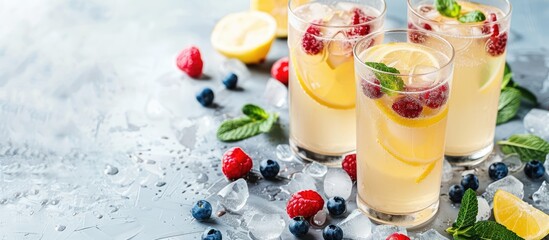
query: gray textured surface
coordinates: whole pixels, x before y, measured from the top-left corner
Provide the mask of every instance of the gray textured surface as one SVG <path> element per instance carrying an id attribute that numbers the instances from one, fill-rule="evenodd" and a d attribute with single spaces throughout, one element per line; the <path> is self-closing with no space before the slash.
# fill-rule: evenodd
<path id="1" fill-rule="evenodd" d="M 220 173 L 219 157 L 228 147 L 239 145 L 251 154 L 257 166 L 260 159 L 275 158 L 275 145 L 287 142 L 287 113 L 285 109 L 270 108 L 282 114 L 279 123 L 271 133 L 234 144 L 223 144 L 215 140 L 213 133 L 222 119 L 237 115 L 241 106 L 248 102 L 266 105 L 261 99 L 271 64 L 277 59 L 287 54 L 286 42 L 280 39 L 275 42 L 266 62 L 260 65 L 250 66 L 253 77 L 241 85 L 244 91 L 227 92 L 220 85 L 219 66 L 224 59 L 209 46 L 209 34 L 217 19 L 228 13 L 248 9 L 248 1 L 167 1 L 121 0 L 117 1 L 81 0 L 14 1 L 0 0 L 0 133 L 3 137 L 0 141 L 0 239 L 196 239 L 208 224 L 223 230 L 224 239 L 246 239 L 245 222 L 240 220 L 238 214 L 227 214 L 209 223 L 193 222 L 189 214 L 190 206 L 195 200 L 209 196 L 207 189 L 213 185 L 213 189 L 225 183 Z M 515 73 L 515 81 L 536 92 L 545 109 L 549 106 L 549 55 L 546 43 L 549 18 L 549 0 L 515 1 L 508 58 Z M 258 211 L 278 213 L 287 218 L 283 209 L 287 195 L 277 193 L 278 186 L 285 184 L 287 180 L 269 181 L 252 178 L 248 180 L 252 196 L 245 212 Z M 196 44 L 202 49 L 207 80 L 187 80 L 175 66 L 175 55 L 188 44 Z M 386 27 L 405 27 L 406 14 L 404 1 L 389 0 Z M 215 87 L 217 108 L 202 108 L 194 101 L 194 92 L 205 86 Z M 516 119 L 497 128 L 497 140 L 524 131 L 520 118 L 528 111 L 525 106 Z M 442 195 L 442 212 L 431 226 L 443 230 L 458 211 L 448 203 L 447 196 Z M 540 184 L 525 180 L 526 201 Z M 103 174 L 107 164 L 117 167 L 120 172 L 114 176 Z M 488 184 L 485 174 L 481 173 L 481 189 Z M 283 239 L 292 239 L 287 230 L 283 234 Z M 442 194 L 448 188 L 444 184 Z M 318 231 L 311 232 L 318 237 Z"/>

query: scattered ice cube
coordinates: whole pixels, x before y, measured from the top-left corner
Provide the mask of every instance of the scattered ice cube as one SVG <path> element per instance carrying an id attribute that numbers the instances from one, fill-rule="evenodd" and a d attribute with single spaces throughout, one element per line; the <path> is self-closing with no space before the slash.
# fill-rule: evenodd
<path id="1" fill-rule="evenodd" d="M 447 238 L 442 235 L 437 231 L 435 229 L 431 229 L 427 231 L 420 234 L 419 236 L 419 240 L 448 240 L 448 238 Z"/>
<path id="2" fill-rule="evenodd" d="M 289 145 L 287 144 L 278 144 L 276 148 L 276 154 L 279 160 L 287 162 L 292 161 L 294 157 L 293 154 L 293 153 Z"/>
<path id="3" fill-rule="evenodd" d="M 549 211 L 549 185 L 547 181 L 544 181 L 540 187 L 532 196 L 534 203 L 535 206 L 544 211 Z"/>
<path id="4" fill-rule="evenodd" d="M 491 204 L 493 200 L 496 191 L 499 189 L 506 191 L 515 195 L 521 199 L 524 197 L 523 183 L 518 180 L 518 179 L 511 175 L 509 175 L 505 177 L 488 185 L 486 188 L 485 192 L 481 195 Z"/>
<path id="5" fill-rule="evenodd" d="M 351 179 L 345 171 L 341 169 L 330 169 L 326 175 L 324 181 L 324 190 L 327 197 L 330 198 L 336 196 L 342 197 L 347 200 L 351 194 L 353 184 Z"/>
<path id="6" fill-rule="evenodd" d="M 309 175 L 301 173 L 294 173 L 293 177 L 289 183 L 287 185 L 283 187 L 287 192 L 291 194 L 302 190 L 306 190 L 308 189 L 317 191 L 315 180 Z"/>
<path id="7" fill-rule="evenodd" d="M 267 83 L 266 86 L 265 90 L 263 94 L 263 97 L 267 103 L 276 107 L 282 108 L 287 106 L 288 90 L 286 86 L 276 79 L 270 78 Z"/>
<path id="8" fill-rule="evenodd" d="M 511 172 L 515 172 L 520 170 L 523 166 L 523 162 L 520 160 L 520 156 L 518 154 L 514 153 L 512 154 L 510 154 L 504 157 L 502 161 L 507 166 L 509 171 Z"/>
<path id="9" fill-rule="evenodd" d="M 246 80 L 251 76 L 250 72 L 244 63 L 236 59 L 226 59 L 221 63 L 220 72 L 222 76 L 223 77 L 224 77 L 231 73 L 235 73 L 238 77 L 239 81 L 239 83 L 241 83 L 245 80 Z"/>
<path id="10" fill-rule="evenodd" d="M 327 166 L 324 165 L 316 162 L 313 162 L 306 167 L 303 172 L 311 176 L 316 178 L 320 178 L 324 176 L 326 174 L 328 170 Z"/>
<path id="11" fill-rule="evenodd" d="M 489 168 L 493 163 L 500 162 L 502 161 L 502 157 L 496 152 L 494 150 L 482 164 L 482 169 L 488 170 Z"/>
<path id="12" fill-rule="evenodd" d="M 540 137 L 546 140 L 549 140 L 549 124 L 547 124 L 549 121 L 549 111 L 540 109 L 531 109 L 526 115 L 523 120 L 524 126 L 527 131 Z"/>
<path id="13" fill-rule="evenodd" d="M 546 168 L 545 176 L 546 174 L 546 179 L 549 179 L 549 153 L 546 157 L 546 159 L 544 164 L 545 170 Z"/>
<path id="14" fill-rule="evenodd" d="M 248 224 L 248 229 L 250 233 L 254 239 L 263 239 L 267 240 L 274 239 L 279 239 L 281 234 L 285 228 L 285 222 L 281 216 L 277 214 L 255 214 L 251 219 Z"/>
<path id="15" fill-rule="evenodd" d="M 451 164 L 445 159 L 444 158 L 443 165 L 442 182 L 446 182 L 450 181 L 453 177 L 453 170 Z"/>
<path id="16" fill-rule="evenodd" d="M 217 195 L 221 198 L 220 203 L 226 210 L 233 211 L 238 211 L 244 207 L 248 199 L 249 195 L 247 183 L 244 179 L 241 178 L 229 184 L 225 187 L 219 191 Z"/>
<path id="17" fill-rule="evenodd" d="M 373 230 L 372 240 L 373 239 L 385 239 L 390 235 L 396 232 L 403 233 L 401 234 L 407 235 L 407 231 L 406 228 L 398 226 L 388 225 L 377 225 Z"/>
<path id="18" fill-rule="evenodd" d="M 480 196 L 477 196 L 478 206 L 478 212 L 476 217 L 477 221 L 487 220 L 490 218 L 491 214 L 491 208 L 487 200 L 484 198 Z"/>
<path id="19" fill-rule="evenodd" d="M 347 218 L 337 224 L 343 231 L 345 238 L 352 239 L 368 239 L 372 234 L 372 229 L 374 226 L 368 217 L 359 210 L 355 209 L 354 211 L 349 214 Z M 372 238 L 375 239 L 382 239 L 380 238 Z"/>
<path id="20" fill-rule="evenodd" d="M 326 223 L 327 215 L 327 211 L 326 209 L 322 209 L 315 214 L 311 220 L 311 225 L 318 227 L 322 227 Z"/>

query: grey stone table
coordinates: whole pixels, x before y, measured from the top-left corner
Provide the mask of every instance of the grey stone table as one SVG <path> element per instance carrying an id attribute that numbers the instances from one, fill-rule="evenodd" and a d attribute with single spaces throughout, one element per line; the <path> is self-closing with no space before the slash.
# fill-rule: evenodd
<path id="1" fill-rule="evenodd" d="M 229 92 L 220 87 L 221 66 L 225 59 L 214 51 L 209 43 L 210 32 L 217 20 L 228 13 L 247 9 L 249 4 L 246 0 L 223 1 L 67 0 L 21 1 L 0 1 L 0 136 L 0 239 L 198 239 L 205 226 L 215 226 L 223 231 L 224 239 L 247 239 L 245 212 L 280 213 L 286 219 L 284 208 L 288 195 L 280 192 L 280 187 L 289 180 L 267 181 L 253 176 L 248 179 L 250 197 L 244 212 L 226 214 L 206 224 L 193 221 L 189 213 L 190 206 L 196 200 L 207 197 L 226 182 L 220 172 L 220 156 L 228 147 L 241 146 L 254 158 L 256 173 L 259 160 L 275 157 L 275 145 L 287 143 L 288 125 L 287 109 L 270 106 L 262 96 L 268 79 L 270 66 L 278 58 L 287 55 L 286 41 L 276 40 L 265 63 L 249 67 L 252 76 L 241 84 L 243 91 Z M 545 108 L 549 107 L 549 57 L 546 43 L 549 2 L 545 0 L 515 1 L 508 58 L 515 73 L 515 80 L 535 92 Z M 224 118 L 238 116 L 240 107 L 247 102 L 257 103 L 281 114 L 279 122 L 271 133 L 233 144 L 220 143 L 214 138 L 215 129 Z M 206 80 L 188 80 L 175 66 L 175 57 L 180 50 L 191 44 L 197 44 L 204 53 Z M 445 229 L 458 210 L 447 201 L 446 182 L 442 187 L 442 212 L 428 228 Z M 404 1 L 389 0 L 386 27 L 404 27 L 406 14 Z M 194 93 L 205 85 L 216 89 L 216 108 L 202 108 L 194 101 Z M 523 131 L 521 118 L 529 109 L 524 105 L 516 119 L 497 128 L 497 140 Z M 526 201 L 540 183 L 525 181 Z M 313 230 L 309 238 L 319 238 L 319 230 Z M 286 229 L 281 238 L 293 239 Z M 483 176 L 481 189 L 490 181 Z M 302 168 L 295 162 L 290 168 Z M 523 173 L 516 173 L 519 178 L 524 179 Z M 453 184 L 460 174 L 454 174 Z"/>

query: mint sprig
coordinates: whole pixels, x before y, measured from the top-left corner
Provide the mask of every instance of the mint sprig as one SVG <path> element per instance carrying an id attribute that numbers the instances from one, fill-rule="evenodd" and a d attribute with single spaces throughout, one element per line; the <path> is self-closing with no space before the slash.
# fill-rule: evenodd
<path id="1" fill-rule="evenodd" d="M 465 23 L 481 22 L 487 19 L 486 18 L 486 17 L 481 11 L 477 10 L 473 10 L 475 11 L 468 12 L 458 17 L 458 21 Z"/>
<path id="2" fill-rule="evenodd" d="M 216 134 L 218 139 L 222 141 L 229 142 L 242 140 L 259 134 L 269 132 L 272 127 L 278 118 L 278 113 L 268 113 L 260 107 L 252 104 L 247 104 L 243 106 L 242 111 L 245 115 L 245 116 L 233 119 L 225 120 L 219 127 Z"/>
<path id="3" fill-rule="evenodd" d="M 491 239 L 496 240 L 494 239 L 516 240 L 521 240 L 522 238 L 516 235 L 516 234 L 497 222 L 491 221 L 478 221 L 474 226 L 474 231 L 478 239 Z"/>
<path id="4" fill-rule="evenodd" d="M 496 124 L 501 124 L 507 122 L 515 117 L 520 107 L 521 101 L 523 100 L 535 106 L 538 105 L 537 98 L 532 92 L 525 88 L 520 86 L 512 80 L 513 75 L 510 67 L 508 63 L 506 63 L 504 72 L 504 76 L 502 81 L 501 92 L 499 100 L 497 120 Z"/>
<path id="5" fill-rule="evenodd" d="M 506 140 L 502 140 L 497 142 L 498 145 L 500 145 L 501 149 L 504 154 L 508 154 L 515 153 L 519 154 L 521 160 L 527 162 L 527 161 L 536 160 L 543 162 L 545 161 L 545 157 L 549 152 L 549 143 L 543 139 L 537 136 L 530 134 L 515 134 L 510 137 Z"/>
<path id="6" fill-rule="evenodd" d="M 436 0 L 435 2 L 435 6 L 437 10 L 441 15 L 454 18 L 459 16 L 459 15 L 461 11 L 461 6 L 454 0 Z"/>
<path id="7" fill-rule="evenodd" d="M 388 73 L 400 74 L 400 71 L 398 69 L 388 66 L 383 63 L 373 62 L 365 62 L 366 65 L 381 72 L 374 72 L 374 74 L 379 81 L 382 87 L 382 91 L 388 95 L 392 95 L 397 94 L 393 91 L 402 91 L 404 88 L 404 82 L 401 77 L 390 74 Z M 384 71 L 386 73 L 380 73 Z"/>

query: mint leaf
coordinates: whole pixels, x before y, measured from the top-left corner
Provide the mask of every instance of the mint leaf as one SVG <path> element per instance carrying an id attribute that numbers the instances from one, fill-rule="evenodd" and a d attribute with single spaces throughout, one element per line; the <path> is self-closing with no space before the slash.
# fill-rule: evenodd
<path id="1" fill-rule="evenodd" d="M 400 74 L 400 72 L 397 68 L 389 67 L 383 63 L 369 62 L 365 62 L 366 65 L 370 67 L 379 71 L 385 72 L 387 73 L 374 72 L 375 76 L 379 80 L 382 87 L 382 91 L 388 95 L 392 95 L 397 94 L 393 91 L 400 91 L 404 89 L 404 82 L 401 77 L 393 75 L 388 73 Z"/>
<path id="2" fill-rule="evenodd" d="M 460 16 L 457 20 L 463 23 L 468 23 L 481 22 L 485 20 L 486 20 L 486 16 L 480 11 L 478 10 L 476 10 L 469 12 Z"/>
<path id="3" fill-rule="evenodd" d="M 451 227 L 446 230 L 449 234 L 451 234 L 454 240 L 462 239 L 466 240 L 467 239 L 471 239 L 473 238 L 475 234 L 473 226 L 469 226 L 464 228 Z"/>
<path id="4" fill-rule="evenodd" d="M 269 114 L 267 119 L 260 124 L 259 128 L 260 132 L 265 133 L 269 132 L 274 124 L 278 118 L 278 113 L 272 113 L 270 114 Z"/>
<path id="5" fill-rule="evenodd" d="M 507 87 L 502 90 L 499 98 L 497 118 L 496 124 L 504 123 L 515 117 L 517 113 L 520 106 L 521 98 L 521 92 L 515 88 L 511 87 Z"/>
<path id="6" fill-rule="evenodd" d="M 504 226 L 496 222 L 492 221 L 478 221 L 474 226 L 474 231 L 478 239 L 487 240 L 521 240 L 522 238 L 518 236 L 513 232 L 509 230 Z"/>
<path id="7" fill-rule="evenodd" d="M 509 73 L 505 74 L 503 78 L 502 83 L 501 89 L 503 89 L 508 86 L 511 81 L 512 77 L 512 73 Z"/>
<path id="8" fill-rule="evenodd" d="M 520 91 L 522 98 L 523 99 L 532 104 L 537 106 L 538 104 L 537 98 L 532 92 L 525 88 L 521 86 L 516 85 L 515 88 Z"/>
<path id="9" fill-rule="evenodd" d="M 216 134 L 217 138 L 222 141 L 229 142 L 241 140 L 263 133 L 269 132 L 278 118 L 278 113 L 268 113 L 260 107 L 252 104 L 247 104 L 243 106 L 242 111 L 246 116 L 234 119 L 225 120 L 219 127 Z"/>
<path id="10" fill-rule="evenodd" d="M 269 115 L 265 110 L 260 107 L 256 105 L 251 104 L 247 104 L 243 106 L 242 111 L 244 114 L 251 118 L 257 120 L 261 120 L 266 119 L 270 116 Z"/>
<path id="11" fill-rule="evenodd" d="M 467 189 L 461 201 L 461 206 L 455 223 L 456 227 L 460 228 L 467 227 L 471 226 L 475 224 L 476 218 L 478 211 L 478 201 L 476 197 L 476 192 L 471 189 Z"/>
<path id="12" fill-rule="evenodd" d="M 516 153 L 520 155 L 521 160 L 527 162 L 533 160 L 545 161 L 545 157 L 549 152 L 549 143 L 543 139 L 537 136 L 530 134 L 515 134 L 510 137 L 506 140 L 502 140 L 497 142 L 498 145 L 500 145 L 501 149 L 504 154 Z"/>
<path id="13" fill-rule="evenodd" d="M 441 15 L 454 18 L 458 16 L 460 14 L 461 10 L 461 6 L 454 0 L 436 0 L 435 2 L 435 6 L 438 11 Z"/>

